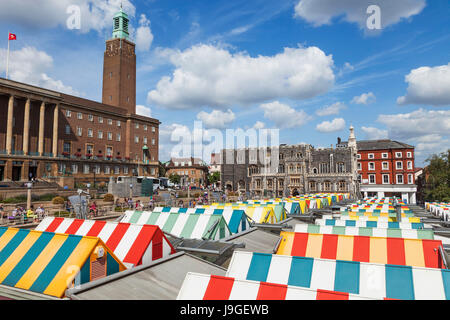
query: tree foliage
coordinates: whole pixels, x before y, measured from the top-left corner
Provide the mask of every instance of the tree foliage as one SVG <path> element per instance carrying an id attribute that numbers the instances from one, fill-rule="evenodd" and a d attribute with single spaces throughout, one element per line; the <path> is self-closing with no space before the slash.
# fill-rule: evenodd
<path id="1" fill-rule="evenodd" d="M 426 167 L 426 173 L 427 177 L 424 192 L 426 201 L 450 202 L 450 149 L 446 152 L 442 153 L 438 155 L 437 154 L 433 155 L 425 161 L 430 164 Z"/>
<path id="2" fill-rule="evenodd" d="M 213 184 L 219 181 L 220 181 L 220 172 L 215 172 L 213 173 L 208 175 L 208 180 L 210 184 Z"/>
<path id="3" fill-rule="evenodd" d="M 172 183 L 177 184 L 179 184 L 181 180 L 181 177 L 177 174 L 171 174 L 169 177 L 169 179 Z"/>

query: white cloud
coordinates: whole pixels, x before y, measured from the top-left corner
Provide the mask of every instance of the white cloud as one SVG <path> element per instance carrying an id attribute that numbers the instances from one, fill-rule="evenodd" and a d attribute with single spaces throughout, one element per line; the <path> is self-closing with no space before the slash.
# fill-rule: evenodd
<path id="1" fill-rule="evenodd" d="M 149 51 L 150 48 L 154 38 L 150 28 L 150 22 L 144 14 L 141 14 L 141 16 L 139 22 L 139 27 L 137 28 L 136 35 L 136 50 L 139 51 Z"/>
<path id="2" fill-rule="evenodd" d="M 43 0 L 39 1 L 19 0 L 13 1 L 2 1 L 2 9 L 0 12 L 0 18 L 3 22 L 11 24 L 19 23 L 30 28 L 53 28 L 59 26 L 67 28 L 67 21 L 71 15 L 66 12 L 68 8 L 73 5 L 79 6 L 81 11 L 80 19 L 81 25 L 80 32 L 85 33 L 94 30 L 103 35 L 102 31 L 106 29 L 112 29 L 112 20 L 115 13 L 119 10 L 122 1 L 124 10 L 132 18 L 135 14 L 135 6 L 128 0 Z"/>
<path id="3" fill-rule="evenodd" d="M 363 104 L 365 105 L 373 103 L 377 100 L 376 99 L 375 95 L 371 92 L 367 93 L 363 93 L 363 94 L 359 96 L 355 96 L 352 100 L 351 103 L 358 104 Z"/>
<path id="4" fill-rule="evenodd" d="M 404 0 L 400 1 L 384 0 L 348 0 L 344 1 L 328 0 L 302 0 L 295 6 L 295 16 L 303 19 L 317 27 L 324 25 L 330 25 L 335 17 L 341 17 L 344 21 L 352 23 L 357 23 L 361 29 L 367 30 L 367 19 L 371 15 L 367 14 L 367 10 L 370 5 L 378 5 L 381 10 L 381 27 L 384 28 L 397 23 L 404 19 L 409 18 L 420 13 L 426 5 L 426 0 Z"/>
<path id="5" fill-rule="evenodd" d="M 388 130 L 384 130 L 373 127 L 364 127 L 364 125 L 361 129 L 365 134 L 366 135 L 365 139 L 370 140 L 388 139 Z"/>
<path id="6" fill-rule="evenodd" d="M 136 113 L 139 115 L 150 117 L 152 117 L 152 113 L 151 109 L 145 106 L 141 105 L 136 105 Z"/>
<path id="7" fill-rule="evenodd" d="M 325 133 L 336 132 L 345 129 L 346 125 L 345 120 L 342 118 L 335 118 L 335 119 L 330 122 L 331 121 L 325 121 L 321 123 L 316 126 L 316 130 L 320 132 Z"/>
<path id="8" fill-rule="evenodd" d="M 379 115 L 379 116 L 377 121 L 386 125 L 389 131 L 389 137 L 396 139 L 410 139 L 417 138 L 432 134 L 445 135 L 450 135 L 450 110 L 430 110 L 420 109 L 410 113 L 389 115 Z"/>
<path id="9" fill-rule="evenodd" d="M 285 48 L 283 52 L 273 56 L 264 56 L 252 57 L 243 52 L 237 53 L 232 53 L 225 49 L 209 45 L 196 45 L 184 51 L 177 51 L 170 55 L 170 61 L 176 68 L 171 76 L 163 77 L 159 82 L 156 89 L 148 93 L 148 104 L 154 104 L 173 109 L 188 109 L 209 106 L 226 108 L 231 105 L 246 105 L 256 103 L 261 103 L 278 98 L 305 99 L 325 93 L 333 86 L 335 78 L 332 68 L 334 63 L 331 55 L 327 55 L 317 47 L 301 48 Z"/>
<path id="10" fill-rule="evenodd" d="M 59 80 L 52 79 L 48 74 L 53 67 L 53 59 L 50 55 L 43 51 L 40 51 L 33 47 L 24 47 L 22 49 L 10 52 L 9 74 L 8 79 L 29 84 L 73 95 L 78 95 L 78 92 L 71 87 L 65 85 Z M 0 72 L 2 73 L 6 72 L 6 60 L 7 50 L 4 49 L 0 49 Z"/>
<path id="11" fill-rule="evenodd" d="M 346 105 L 340 102 L 338 102 L 328 106 L 327 106 L 323 108 L 316 111 L 316 114 L 319 116 L 323 116 L 336 115 L 340 113 L 340 111 L 347 108 Z"/>
<path id="12" fill-rule="evenodd" d="M 264 123 L 260 121 L 256 121 L 256 122 L 253 127 L 253 129 L 257 130 L 264 129 L 265 127 L 265 123 Z"/>
<path id="13" fill-rule="evenodd" d="M 408 84 L 407 95 L 397 98 L 397 103 L 401 105 L 410 104 L 428 104 L 436 106 L 445 106 L 450 105 L 450 62 L 449 64 L 435 67 L 423 67 L 412 70 L 405 78 L 405 80 Z"/>
<path id="14" fill-rule="evenodd" d="M 409 113 L 389 115 L 380 115 L 377 121 L 386 125 L 389 131 L 389 137 L 393 139 L 411 144 L 416 146 L 416 161 L 422 165 L 427 157 L 434 153 L 439 153 L 448 149 L 450 144 L 450 110 L 430 110 L 420 109 Z"/>
<path id="15" fill-rule="evenodd" d="M 287 105 L 282 103 L 275 101 L 271 103 L 263 104 L 260 106 L 264 113 L 264 117 L 274 122 L 277 127 L 282 129 L 285 128 L 291 128 L 300 127 L 307 123 L 311 118 L 308 114 L 302 110 L 298 111 Z"/>
<path id="16" fill-rule="evenodd" d="M 209 113 L 203 111 L 197 114 L 197 119 L 203 121 L 204 128 L 226 129 L 235 119 L 235 114 L 229 109 L 225 112 L 218 110 L 214 110 L 210 113 Z"/>

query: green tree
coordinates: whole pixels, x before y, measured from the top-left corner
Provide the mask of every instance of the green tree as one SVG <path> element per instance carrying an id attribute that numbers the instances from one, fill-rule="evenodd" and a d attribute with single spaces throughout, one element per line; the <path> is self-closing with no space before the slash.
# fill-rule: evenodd
<path id="1" fill-rule="evenodd" d="M 159 177 L 165 177 L 166 172 L 166 168 L 164 164 L 160 161 L 159 162 Z"/>
<path id="2" fill-rule="evenodd" d="M 446 152 L 442 153 L 438 155 L 437 154 L 433 155 L 425 161 L 429 163 L 425 170 L 427 177 L 425 185 L 424 195 L 426 201 L 435 201 L 450 202 L 450 149 Z"/>
<path id="3" fill-rule="evenodd" d="M 181 180 L 181 177 L 177 174 L 171 174 L 169 177 L 169 179 L 172 183 L 177 184 L 179 184 Z"/>
<path id="4" fill-rule="evenodd" d="M 210 184 L 213 184 L 219 181 L 220 181 L 220 172 L 215 172 L 213 173 L 208 175 L 208 180 Z"/>

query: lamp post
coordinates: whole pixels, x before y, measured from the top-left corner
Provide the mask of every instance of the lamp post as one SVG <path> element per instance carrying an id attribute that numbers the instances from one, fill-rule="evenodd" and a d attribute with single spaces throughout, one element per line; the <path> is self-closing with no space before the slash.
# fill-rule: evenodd
<path id="1" fill-rule="evenodd" d="M 28 211 L 31 207 L 31 192 L 32 186 L 33 184 L 31 182 L 27 182 L 29 183 L 26 183 L 27 191 L 27 209 Z"/>
<path id="2" fill-rule="evenodd" d="M 90 198 L 90 190 L 91 184 L 89 183 L 88 182 L 86 186 L 87 188 L 87 192 Z"/>
<path id="3" fill-rule="evenodd" d="M 130 199 L 134 198 L 133 197 L 133 184 L 130 184 Z"/>

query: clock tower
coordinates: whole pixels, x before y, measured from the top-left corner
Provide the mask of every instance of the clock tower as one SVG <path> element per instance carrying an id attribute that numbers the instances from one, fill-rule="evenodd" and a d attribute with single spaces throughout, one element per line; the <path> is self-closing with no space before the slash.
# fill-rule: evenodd
<path id="1" fill-rule="evenodd" d="M 106 50 L 104 54 L 103 83 L 103 92 L 102 103 L 123 108 L 127 110 L 132 114 L 136 114 L 136 65 L 135 44 L 129 40 L 128 26 L 129 22 L 128 16 L 122 9 L 113 17 L 113 30 L 112 39 L 106 41 Z"/>

